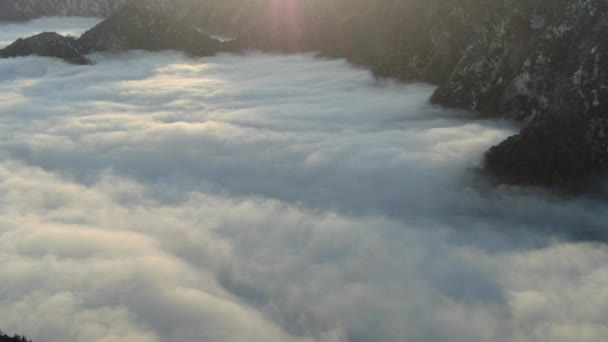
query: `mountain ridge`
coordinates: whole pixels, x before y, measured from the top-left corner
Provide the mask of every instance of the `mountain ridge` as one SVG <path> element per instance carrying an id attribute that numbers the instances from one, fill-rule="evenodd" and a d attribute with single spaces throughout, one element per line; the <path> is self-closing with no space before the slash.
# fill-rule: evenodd
<path id="1" fill-rule="evenodd" d="M 52 32 L 45 32 L 23 39 L 19 39 L 5 48 L 0 50 L 0 58 L 7 58 L 32 55 L 60 58 L 70 63 L 84 65 L 93 63 L 86 55 L 96 52 L 138 49 L 151 51 L 176 50 L 195 56 L 208 56 L 220 52 L 228 52 L 233 51 L 232 42 L 222 42 L 177 21 L 156 9 L 128 4 L 121 7 L 121 11 L 111 16 L 94 27 L 88 30 L 78 38 L 68 37 Z"/>

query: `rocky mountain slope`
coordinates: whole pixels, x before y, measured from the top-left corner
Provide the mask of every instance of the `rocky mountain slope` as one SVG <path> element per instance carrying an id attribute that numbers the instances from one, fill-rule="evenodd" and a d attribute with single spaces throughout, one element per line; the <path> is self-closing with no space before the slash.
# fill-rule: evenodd
<path id="1" fill-rule="evenodd" d="M 24 39 L 19 39 L 9 46 L 0 51 L 0 58 L 7 58 L 34 55 L 60 58 L 75 64 L 90 64 L 90 61 L 83 55 L 82 50 L 77 40 L 72 37 L 65 37 L 59 34 L 52 32 L 46 32 Z"/>
<path id="2" fill-rule="evenodd" d="M 153 4 L 173 18 L 159 26 L 147 25 L 148 19 L 124 9 L 78 40 L 79 54 L 114 48 L 142 48 L 153 50 L 172 48 L 197 54 L 204 54 L 228 48 L 206 41 L 198 47 L 199 36 L 191 34 L 162 33 L 178 26 L 177 32 L 187 32 L 186 27 L 205 27 L 238 38 L 229 44 L 231 50 L 251 48 L 289 52 L 316 50 L 327 56 L 344 58 L 370 68 L 376 75 L 439 84 L 431 100 L 435 104 L 474 110 L 488 116 L 501 116 L 525 121 L 529 124 L 520 134 L 489 150 L 486 157 L 486 168 L 502 182 L 567 187 L 608 172 L 608 6 L 605 0 L 278 0 L 166 0 Z M 86 4 L 96 3 L 102 14 L 115 11 L 112 6 L 122 0 L 38 0 L 40 4 L 54 2 Z M 130 19 L 139 24 L 126 28 L 120 24 Z M 69 48 L 73 42 L 65 41 L 56 46 Z M 66 13 L 82 7 L 65 5 Z"/>
<path id="3" fill-rule="evenodd" d="M 99 51 L 137 49 L 152 51 L 166 50 L 171 49 L 185 52 L 192 55 L 201 56 L 211 55 L 218 52 L 228 50 L 227 45 L 167 15 L 160 11 L 127 4 L 117 13 L 86 32 L 78 39 L 78 43 L 85 54 Z"/>
<path id="4" fill-rule="evenodd" d="M 133 49 L 156 51 L 173 49 L 197 56 L 207 56 L 223 51 L 233 51 L 232 42 L 224 43 L 211 38 L 207 35 L 179 22 L 173 18 L 158 10 L 132 5 L 124 5 L 121 10 L 85 33 L 80 38 L 65 37 L 55 33 L 46 32 L 24 39 L 19 39 L 12 44 L 0 51 L 0 58 L 7 58 L 32 55 L 54 57 L 59 58 L 74 64 L 92 64 L 86 55 L 94 52 L 107 51 L 119 51 Z"/>

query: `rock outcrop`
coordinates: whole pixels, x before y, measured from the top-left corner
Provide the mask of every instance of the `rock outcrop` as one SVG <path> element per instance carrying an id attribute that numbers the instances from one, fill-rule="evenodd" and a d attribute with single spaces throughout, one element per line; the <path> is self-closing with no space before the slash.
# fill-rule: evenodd
<path id="1" fill-rule="evenodd" d="M 599 117 L 584 119 L 566 116 L 553 118 L 549 120 L 538 120 L 526 127 L 518 134 L 509 138 L 497 146 L 492 147 L 486 154 L 486 168 L 502 182 L 511 184 L 530 185 L 538 185 L 548 187 L 555 187 L 567 191 L 579 191 L 590 187 L 596 178 L 604 177 L 608 169 L 608 119 Z"/>
<path id="2" fill-rule="evenodd" d="M 505 5 L 496 21 L 480 34 L 467 46 L 447 81 L 440 84 L 432 99 L 433 103 L 479 111 L 487 115 L 526 120 L 529 124 L 521 133 L 490 149 L 486 155 L 486 168 L 506 183 L 565 187 L 575 187 L 607 172 L 608 137 L 605 133 L 608 112 L 608 1 L 557 0 L 551 1 L 512 2 L 511 7 Z"/>

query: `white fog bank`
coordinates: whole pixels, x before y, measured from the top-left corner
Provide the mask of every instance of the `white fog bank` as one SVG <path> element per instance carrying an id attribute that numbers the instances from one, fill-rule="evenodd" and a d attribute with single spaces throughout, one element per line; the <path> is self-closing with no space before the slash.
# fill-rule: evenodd
<path id="1" fill-rule="evenodd" d="M 431 342 L 600 341 L 608 339 L 608 249 L 602 242 L 579 242 L 606 238 L 608 204 L 587 199 L 557 199 L 530 190 L 488 189 L 475 176 L 485 150 L 516 131 L 506 122 L 476 119 L 472 114 L 432 107 L 427 103 L 434 87 L 375 80 L 367 70 L 355 69 L 343 61 L 315 59 L 312 55 L 275 56 L 255 53 L 192 59 L 175 52 L 153 53 L 136 52 L 94 55 L 95 66 L 72 66 L 53 59 L 33 57 L 0 60 L 0 315 L 0 330 L 27 335 L 36 342 L 109 342 L 274 341 Z M 18 28 L 23 32 L 41 29 L 30 22 Z M 62 27 L 79 24 L 63 18 Z"/>

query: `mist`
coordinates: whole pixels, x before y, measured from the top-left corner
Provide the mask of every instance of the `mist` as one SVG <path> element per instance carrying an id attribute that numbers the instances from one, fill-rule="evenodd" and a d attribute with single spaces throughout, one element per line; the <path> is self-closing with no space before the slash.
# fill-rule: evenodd
<path id="1" fill-rule="evenodd" d="M 34 57 L 0 60 L 0 329 L 44 342 L 83 341 L 422 341 L 600 341 L 608 338 L 608 250 L 605 245 L 608 204 L 587 198 L 562 198 L 537 190 L 488 186 L 478 173 L 485 150 L 517 131 L 513 123 L 478 118 L 472 113 L 443 109 L 428 105 L 433 86 L 374 79 L 370 73 L 342 61 L 317 58 L 313 54 L 283 56 L 255 53 L 194 59 L 175 52 L 151 53 L 135 51 L 123 54 L 94 54 L 95 66 L 73 66 L 54 59 Z M 0 42 L 43 30 L 79 31 L 95 21 L 61 18 L 11 25 L 11 31 L 0 30 Z"/>

